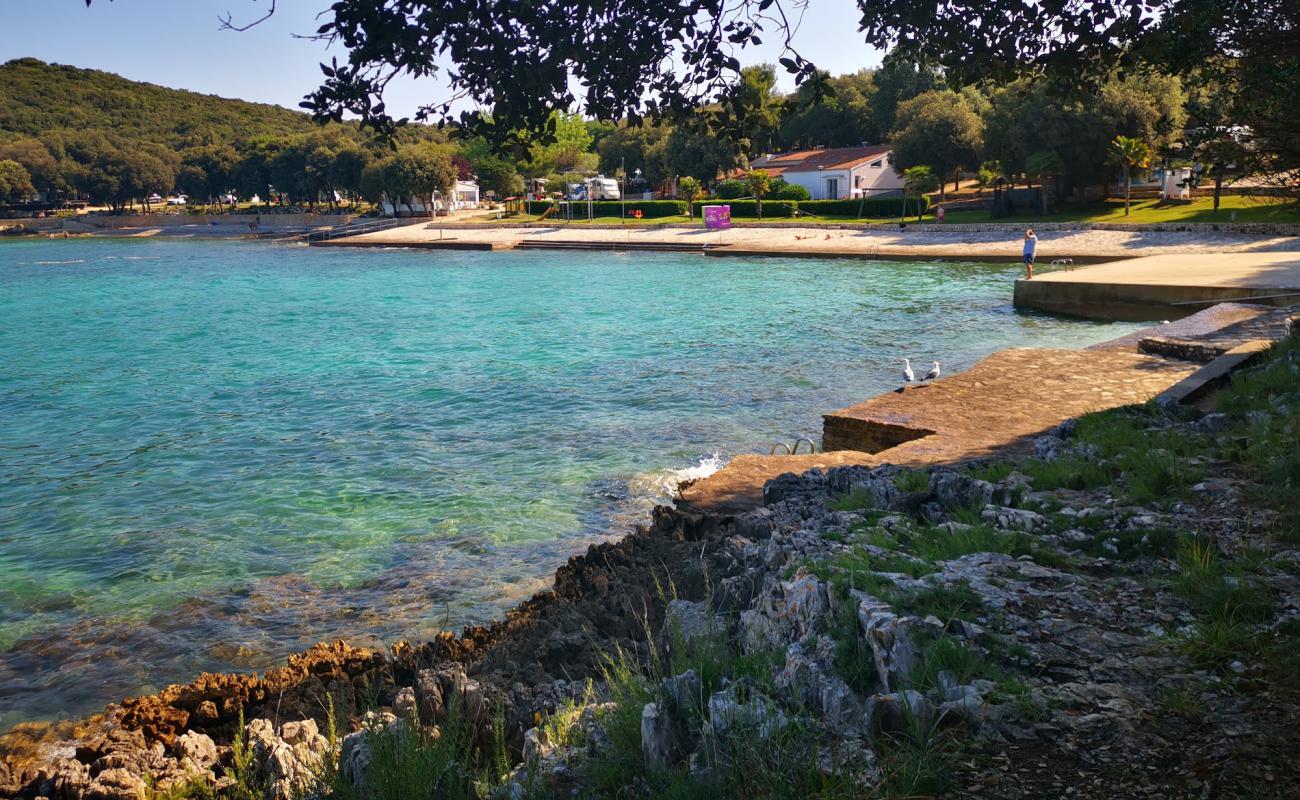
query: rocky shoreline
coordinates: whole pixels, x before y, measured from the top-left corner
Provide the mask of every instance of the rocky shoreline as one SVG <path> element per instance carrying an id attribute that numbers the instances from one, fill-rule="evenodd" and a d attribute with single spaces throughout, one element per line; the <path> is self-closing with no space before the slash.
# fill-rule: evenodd
<path id="1" fill-rule="evenodd" d="M 537 595 L 494 624 L 383 652 L 337 643 L 319 646 L 262 675 L 213 675 L 113 706 L 91 720 L 50 726 L 22 725 L 0 738 L 0 798 L 402 797 L 412 788 L 446 797 L 790 797 L 1295 797 L 1300 788 L 1300 458 L 1300 348 L 1294 335 L 1221 392 L 1211 413 L 1152 404 L 1109 411 L 1064 424 L 1036 441 L 1035 457 L 923 469 L 845 467 L 782 476 L 766 484 L 763 507 L 738 514 L 704 514 L 660 506 L 650 524 L 620 541 L 595 546 L 557 570 L 553 590 Z"/>

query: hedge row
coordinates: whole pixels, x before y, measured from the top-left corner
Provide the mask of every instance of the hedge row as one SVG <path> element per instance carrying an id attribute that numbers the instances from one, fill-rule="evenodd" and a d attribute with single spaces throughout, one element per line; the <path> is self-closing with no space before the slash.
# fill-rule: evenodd
<path id="1" fill-rule="evenodd" d="M 797 204 L 801 211 L 822 216 L 844 216 L 874 218 L 885 218 L 902 216 L 904 202 L 902 197 L 881 198 L 801 201 Z M 930 204 L 929 197 L 909 197 L 906 201 L 906 216 L 916 216 L 929 210 Z"/>
<path id="2" fill-rule="evenodd" d="M 708 205 L 730 205 L 731 218 L 753 218 L 758 216 L 756 200 L 727 200 L 717 201 L 707 200 L 696 203 L 697 207 Z M 764 200 L 762 204 L 762 218 L 778 218 L 794 216 L 798 203 L 794 201 L 772 200 Z"/>
<path id="3" fill-rule="evenodd" d="M 593 217 L 617 217 L 626 212 L 629 217 L 635 216 L 635 211 L 640 210 L 644 218 L 658 218 L 685 215 L 687 211 L 687 202 L 678 200 L 637 200 L 624 203 L 619 201 L 595 201 L 590 204 Z M 527 206 L 527 214 L 540 214 L 553 204 L 549 201 L 528 201 Z M 573 217 L 585 219 L 588 212 L 588 203 L 574 200 L 571 204 Z M 563 209 L 557 209 L 554 215 L 563 215 Z"/>
<path id="4" fill-rule="evenodd" d="M 767 218 L 788 218 L 796 215 L 796 210 L 819 216 L 878 218 L 891 218 L 903 215 L 903 197 L 885 198 L 792 201 L 788 200 L 765 199 L 762 204 L 762 217 Z M 630 218 L 638 209 L 646 219 L 686 215 L 687 202 L 676 200 L 638 201 L 623 202 L 615 201 L 596 201 L 591 204 L 593 215 L 597 217 L 618 217 L 625 211 Z M 754 218 L 758 217 L 756 200 L 724 200 L 710 199 L 695 203 L 697 209 L 705 205 L 730 205 L 732 218 Z M 906 216 L 916 216 L 930 210 L 929 197 L 909 197 L 906 202 Z M 530 214 L 540 214 L 553 205 L 551 201 L 527 201 L 525 210 Z M 571 204 L 575 218 L 586 218 L 588 203 L 576 200 Z"/>

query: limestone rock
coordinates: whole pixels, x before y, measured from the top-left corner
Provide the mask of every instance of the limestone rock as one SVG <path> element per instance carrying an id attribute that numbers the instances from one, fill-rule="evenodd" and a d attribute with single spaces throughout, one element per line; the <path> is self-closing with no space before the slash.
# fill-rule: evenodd
<path id="1" fill-rule="evenodd" d="M 779 581 L 755 603 L 755 607 L 741 614 L 741 623 L 746 633 L 746 641 L 749 646 L 761 649 L 774 646 L 783 647 L 793 641 L 800 641 L 812 635 L 830 611 L 830 600 L 827 585 L 812 574 L 803 574 L 789 581 Z"/>
<path id="2" fill-rule="evenodd" d="M 738 681 L 723 691 L 712 694 L 708 703 L 710 733 L 721 741 L 731 734 L 755 736 L 762 741 L 789 725 L 789 720 L 777 705 L 756 690 L 752 683 L 747 681 Z"/>
<path id="3" fill-rule="evenodd" d="M 662 643 L 670 644 L 679 639 L 684 644 L 689 645 L 692 641 L 711 638 L 719 633 L 719 624 L 711 613 L 705 603 L 674 599 L 668 603 L 665 613 L 665 620 L 660 634 Z"/>
<path id="4" fill-rule="evenodd" d="M 660 704 L 648 703 L 642 709 L 640 730 L 643 756 L 647 764 L 658 767 L 662 767 L 674 764 L 680 752 L 680 743 L 677 737 L 677 731 L 670 714 L 660 708 Z"/>
<path id="5" fill-rule="evenodd" d="M 316 723 L 312 720 L 285 723 L 277 734 L 271 722 L 265 719 L 255 719 L 248 723 L 245 730 L 254 762 L 267 783 L 269 800 L 291 800 L 302 795 L 310 785 L 329 750 L 328 740 L 320 734 Z"/>
<path id="6" fill-rule="evenodd" d="M 702 680 L 694 669 L 690 669 L 683 673 L 664 679 L 660 686 L 660 694 L 665 704 L 672 708 L 685 711 L 698 706 L 702 703 Z"/>
<path id="7" fill-rule="evenodd" d="M 145 800 L 147 787 L 142 777 L 126 768 L 112 768 L 101 771 L 88 786 L 82 800 Z"/>
<path id="8" fill-rule="evenodd" d="M 463 692 L 468 679 L 463 667 L 456 663 L 448 663 L 433 669 L 421 670 L 418 674 L 414 689 L 420 718 L 424 724 L 433 724 L 439 722 L 446 716 L 447 702 L 453 697 Z"/>
<path id="9" fill-rule="evenodd" d="M 987 505 L 981 513 L 982 520 L 1004 530 L 1016 530 L 1030 532 L 1036 532 L 1046 530 L 1048 526 L 1047 518 L 1031 510 Z"/>
<path id="10" fill-rule="evenodd" d="M 784 668 L 776 675 L 775 683 L 784 698 L 797 707 L 815 710 L 825 726 L 841 737 L 860 734 L 863 711 L 862 701 L 825 660 L 808 651 L 797 642 L 788 647 Z M 830 648 L 833 652 L 834 643 L 830 642 Z"/>
<path id="11" fill-rule="evenodd" d="M 867 701 L 864 717 L 864 726 L 873 738 L 888 735 L 908 734 L 918 729 L 927 727 L 935 718 L 935 709 L 929 700 L 920 692 L 913 690 L 905 690 L 900 692 L 874 696 Z"/>
<path id="12" fill-rule="evenodd" d="M 902 493 L 893 480 L 899 469 L 890 465 L 870 469 L 859 466 L 849 466 L 832 468 L 826 472 L 826 485 L 832 493 L 841 494 L 854 493 L 866 499 L 869 507 L 878 510 L 897 510 L 902 504 Z"/>
<path id="13" fill-rule="evenodd" d="M 929 488 L 936 501 L 948 510 L 964 508 L 980 508 L 991 502 L 995 486 L 987 481 L 974 478 L 966 474 L 947 470 L 935 470 L 931 472 Z"/>
<path id="14" fill-rule="evenodd" d="M 418 703 L 416 693 L 412 687 L 404 687 L 398 693 L 393 703 L 393 710 L 396 716 L 401 719 L 418 720 Z"/>
<path id="15" fill-rule="evenodd" d="M 216 743 L 207 735 L 190 731 L 179 736 L 173 746 L 173 752 L 178 760 L 191 771 L 198 772 L 209 770 L 217 762 L 219 754 Z"/>
<path id="16" fill-rule="evenodd" d="M 872 651 L 881 685 L 887 693 L 891 687 L 905 685 L 917 662 L 920 652 L 914 640 L 913 631 L 920 622 L 913 617 L 899 617 L 888 604 L 871 597 L 858 594 L 858 618 L 864 637 Z"/>

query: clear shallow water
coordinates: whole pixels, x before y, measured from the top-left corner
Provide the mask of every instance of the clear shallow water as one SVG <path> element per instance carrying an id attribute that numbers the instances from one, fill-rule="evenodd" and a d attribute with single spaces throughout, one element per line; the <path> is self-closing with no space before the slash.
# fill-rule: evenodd
<path id="1" fill-rule="evenodd" d="M 772 439 L 819 438 L 820 414 L 894 387 L 902 354 L 920 365 L 938 357 L 951 372 L 1005 346 L 1080 346 L 1120 335 L 1134 326 L 1088 323 L 1014 312 L 1008 298 L 1018 266 L 715 258 L 673 254 L 353 252 L 239 241 L 81 241 L 0 243 L 0 728 L 24 718 L 72 714 L 209 669 L 261 668 L 320 639 L 388 642 L 479 619 L 546 584 L 556 565 L 591 542 L 627 531 L 682 469 L 715 452 L 766 451 Z"/>

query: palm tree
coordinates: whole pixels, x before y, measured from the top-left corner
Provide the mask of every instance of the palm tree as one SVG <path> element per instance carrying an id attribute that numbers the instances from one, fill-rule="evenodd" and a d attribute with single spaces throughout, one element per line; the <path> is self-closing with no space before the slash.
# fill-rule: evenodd
<path id="1" fill-rule="evenodd" d="M 929 166 L 920 165 L 905 169 L 903 174 L 904 178 L 903 212 L 901 216 L 906 219 L 906 205 L 909 195 L 917 198 L 916 207 L 918 211 L 918 222 L 921 221 L 925 209 L 924 202 L 924 196 L 941 188 L 941 179 L 935 175 Z"/>
<path id="2" fill-rule="evenodd" d="M 746 183 L 749 191 L 756 201 L 756 210 L 757 216 L 761 221 L 762 217 L 762 197 L 770 191 L 770 178 L 769 173 L 764 170 L 752 170 L 746 177 Z"/>
<path id="3" fill-rule="evenodd" d="M 1125 216 L 1130 215 L 1131 193 L 1131 176 L 1134 169 L 1145 170 L 1149 165 L 1152 153 L 1151 148 L 1145 141 L 1135 137 L 1128 137 L 1120 135 L 1115 138 L 1111 144 L 1108 153 L 1108 162 L 1122 166 L 1125 186 Z"/>

